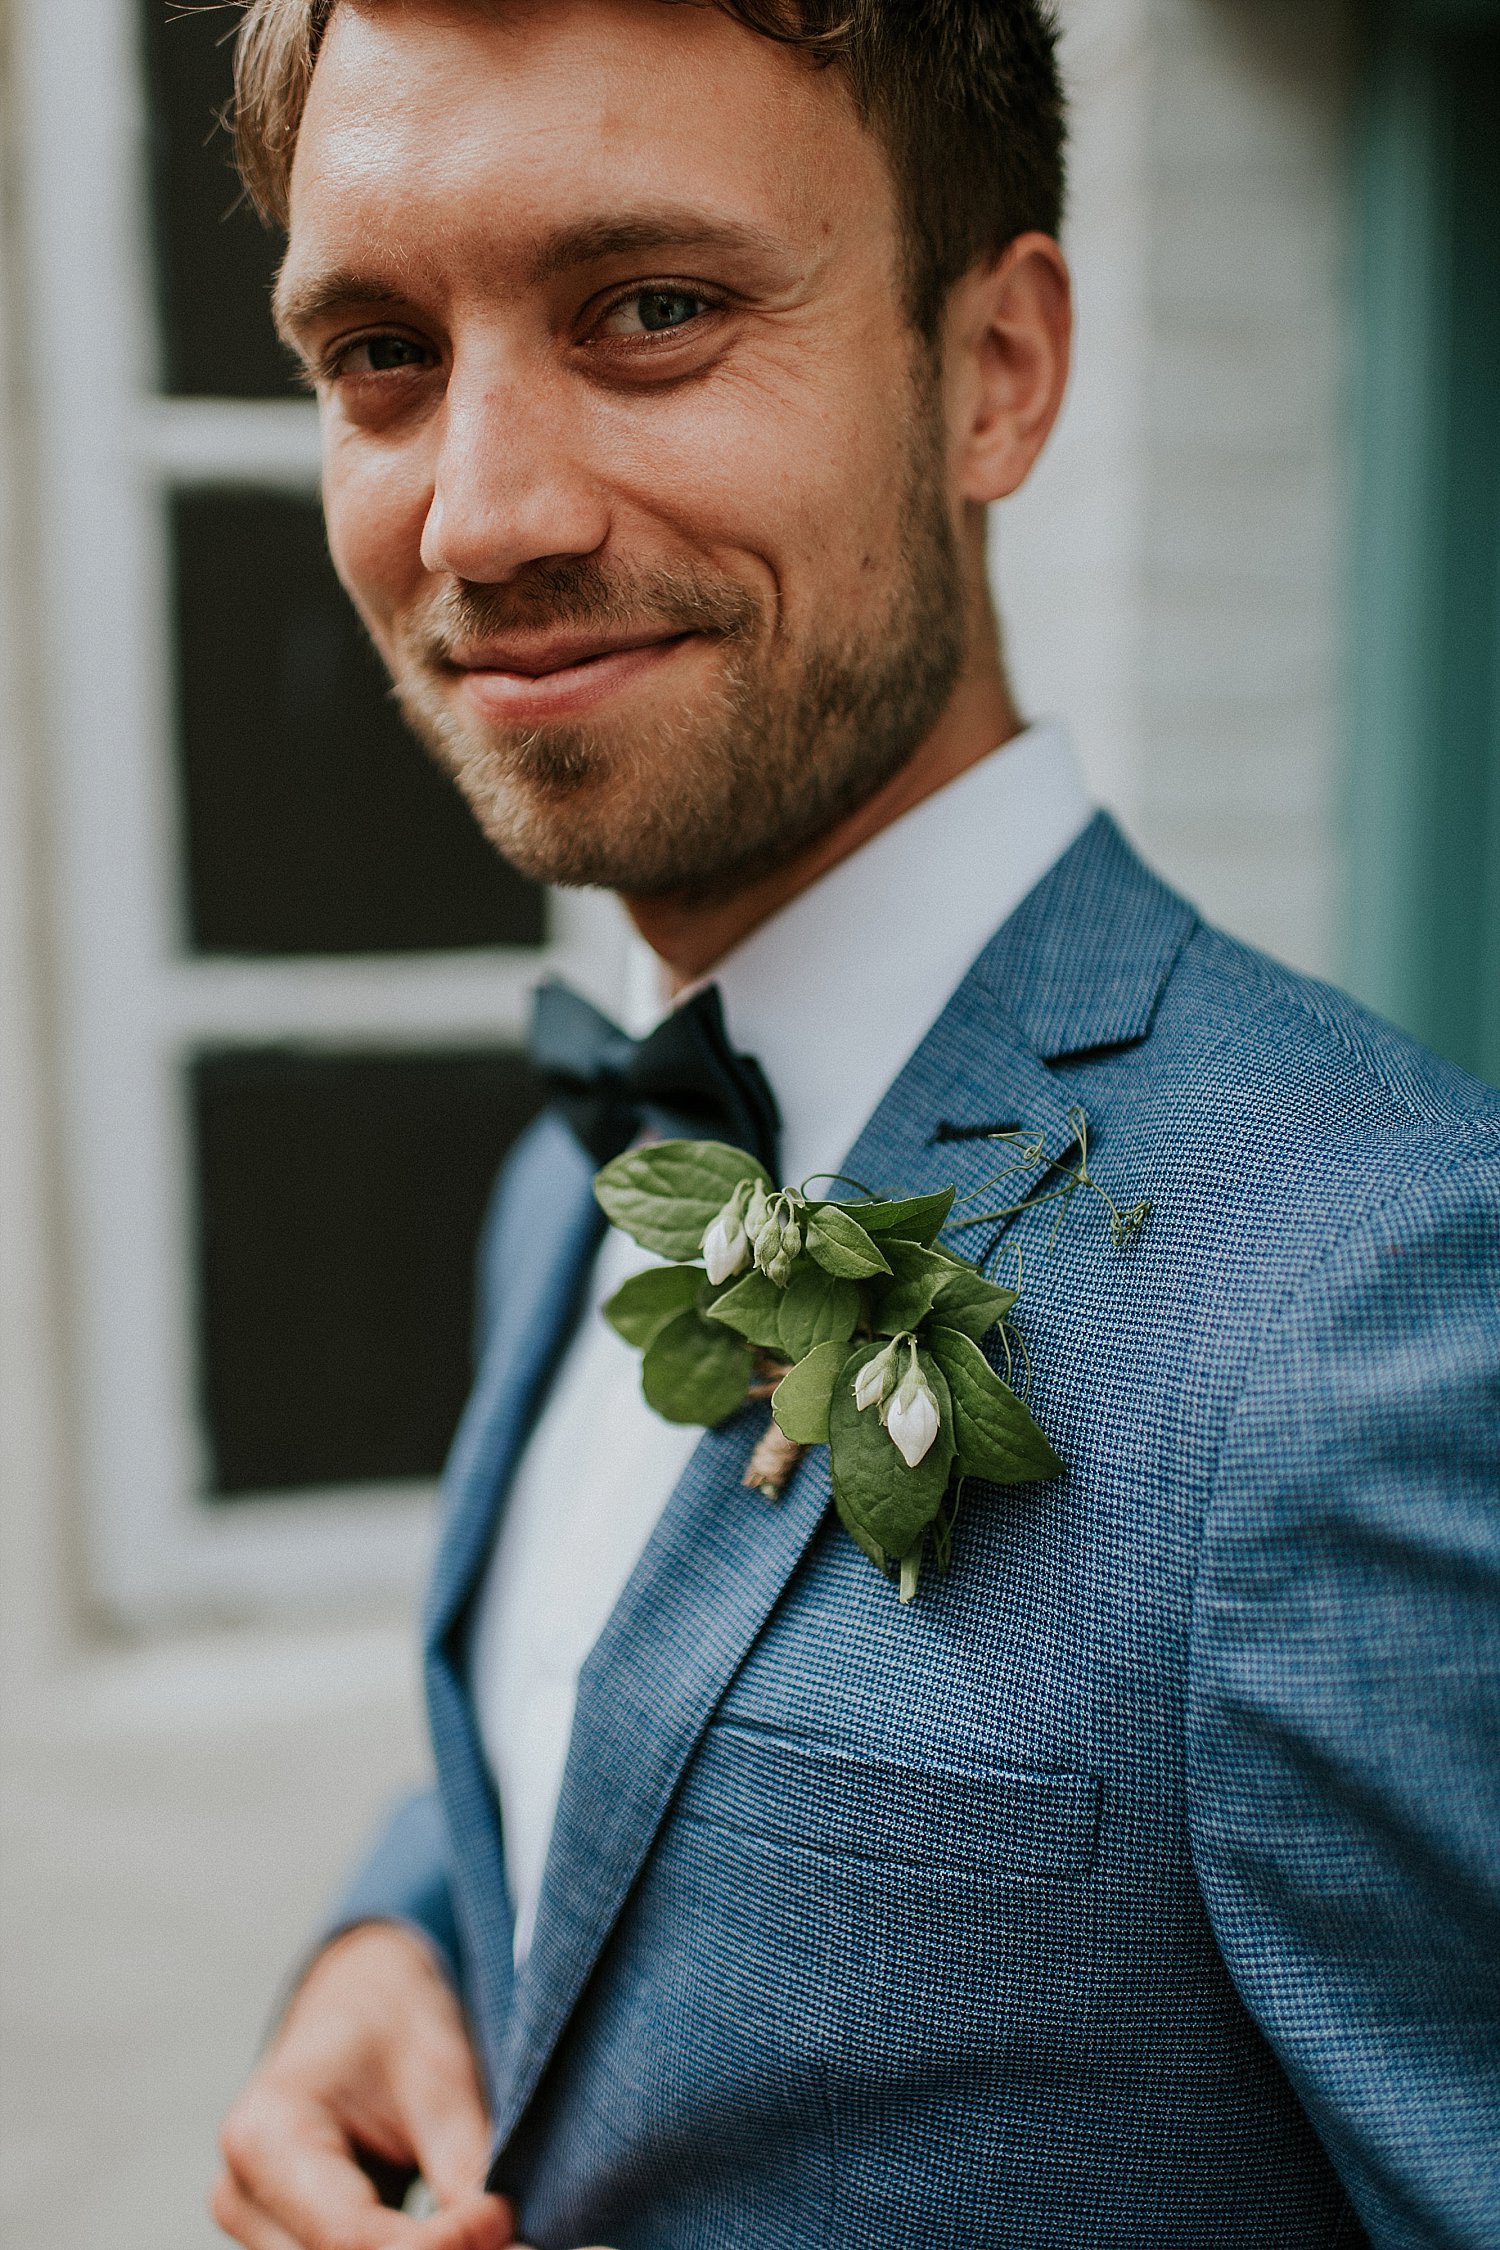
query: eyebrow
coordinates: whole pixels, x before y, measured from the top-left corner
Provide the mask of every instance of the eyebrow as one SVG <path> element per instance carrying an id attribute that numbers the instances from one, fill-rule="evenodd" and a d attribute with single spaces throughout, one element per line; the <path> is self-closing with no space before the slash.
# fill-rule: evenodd
<path id="1" fill-rule="evenodd" d="M 530 283 L 542 282 L 566 272 L 621 256 L 675 250 L 766 258 L 779 249 L 772 236 L 742 222 L 707 218 L 697 209 L 667 209 L 587 220 L 558 230 L 546 240 L 525 271 Z M 410 302 L 410 293 L 346 267 L 333 267 L 298 277 L 281 276 L 273 293 L 272 310 L 278 332 L 288 341 L 314 323 L 353 307 L 401 306 Z"/>
<path id="2" fill-rule="evenodd" d="M 660 210 L 586 221 L 560 230 L 547 241 L 531 266 L 531 277 L 540 281 L 579 266 L 600 262 L 613 257 L 667 249 L 700 250 L 768 256 L 779 247 L 771 236 L 741 221 L 707 218 L 700 210 L 666 207 Z"/>
<path id="3" fill-rule="evenodd" d="M 322 319 L 354 306 L 397 306 L 408 302 L 406 293 L 388 284 L 379 283 L 353 269 L 328 268 L 288 281 L 284 267 L 272 295 L 272 314 L 275 327 L 285 341 L 294 341 L 297 332 Z"/>

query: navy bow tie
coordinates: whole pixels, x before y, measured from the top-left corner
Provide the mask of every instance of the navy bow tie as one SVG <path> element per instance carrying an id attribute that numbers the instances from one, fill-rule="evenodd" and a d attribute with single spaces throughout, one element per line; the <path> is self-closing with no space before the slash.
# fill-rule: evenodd
<path id="1" fill-rule="evenodd" d="M 609 1162 L 646 1131 L 662 1138 L 720 1139 L 756 1156 L 773 1178 L 778 1178 L 779 1109 L 758 1061 L 731 1049 L 717 987 L 707 986 L 667 1016 L 651 1035 L 637 1042 L 568 985 L 552 980 L 537 991 L 529 1051 L 553 1098 L 582 1145 L 599 1164 Z"/>

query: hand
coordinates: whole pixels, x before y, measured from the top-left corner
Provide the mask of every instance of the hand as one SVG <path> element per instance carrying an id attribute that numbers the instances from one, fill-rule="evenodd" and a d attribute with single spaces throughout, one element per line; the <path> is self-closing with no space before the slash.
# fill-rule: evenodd
<path id="1" fill-rule="evenodd" d="M 489 2122 L 460 2008 L 420 1939 L 395 1923 L 369 1923 L 348 1932 L 320 1954 L 296 1994 L 272 2046 L 230 2112 L 220 2134 L 225 2166 L 210 2204 L 219 2226 L 248 2250 L 500 2250 L 514 2241 L 513 2213 L 503 2200 L 482 2192 L 489 2147 Z M 433 2216 L 419 2220 L 382 2205 L 375 2178 L 396 2183 L 419 2170 L 439 2207 Z"/>

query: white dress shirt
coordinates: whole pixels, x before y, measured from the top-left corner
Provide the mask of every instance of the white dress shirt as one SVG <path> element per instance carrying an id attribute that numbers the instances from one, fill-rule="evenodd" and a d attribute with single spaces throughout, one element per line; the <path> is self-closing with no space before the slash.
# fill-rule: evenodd
<path id="1" fill-rule="evenodd" d="M 782 1110 L 782 1180 L 792 1183 L 837 1166 L 989 937 L 1083 830 L 1092 811 L 1066 731 L 1051 722 L 1034 726 L 886 828 L 761 926 L 713 970 L 733 1047 L 759 1057 Z M 648 1261 L 629 1239 L 612 1230 L 600 1247 L 585 1311 L 517 1468 L 471 1628 L 470 1675 L 482 1741 L 499 1793 L 518 1965 L 528 1953 L 571 1732 L 578 1677 L 702 1432 L 662 1422 L 643 1401 L 639 1355 L 612 1332 L 598 1310 L 621 1281 Z"/>

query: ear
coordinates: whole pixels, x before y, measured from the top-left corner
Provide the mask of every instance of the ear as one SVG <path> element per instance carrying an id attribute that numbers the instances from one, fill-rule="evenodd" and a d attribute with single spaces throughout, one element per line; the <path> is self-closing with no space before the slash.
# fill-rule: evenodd
<path id="1" fill-rule="evenodd" d="M 944 388 L 956 498 L 979 506 L 1004 499 L 1020 488 L 1040 453 L 1060 412 L 1069 373 L 1072 330 L 1071 278 L 1062 250 L 1051 237 L 1031 232 L 1014 241 L 993 266 L 974 269 L 956 284 L 945 307 L 943 345 Z"/>

